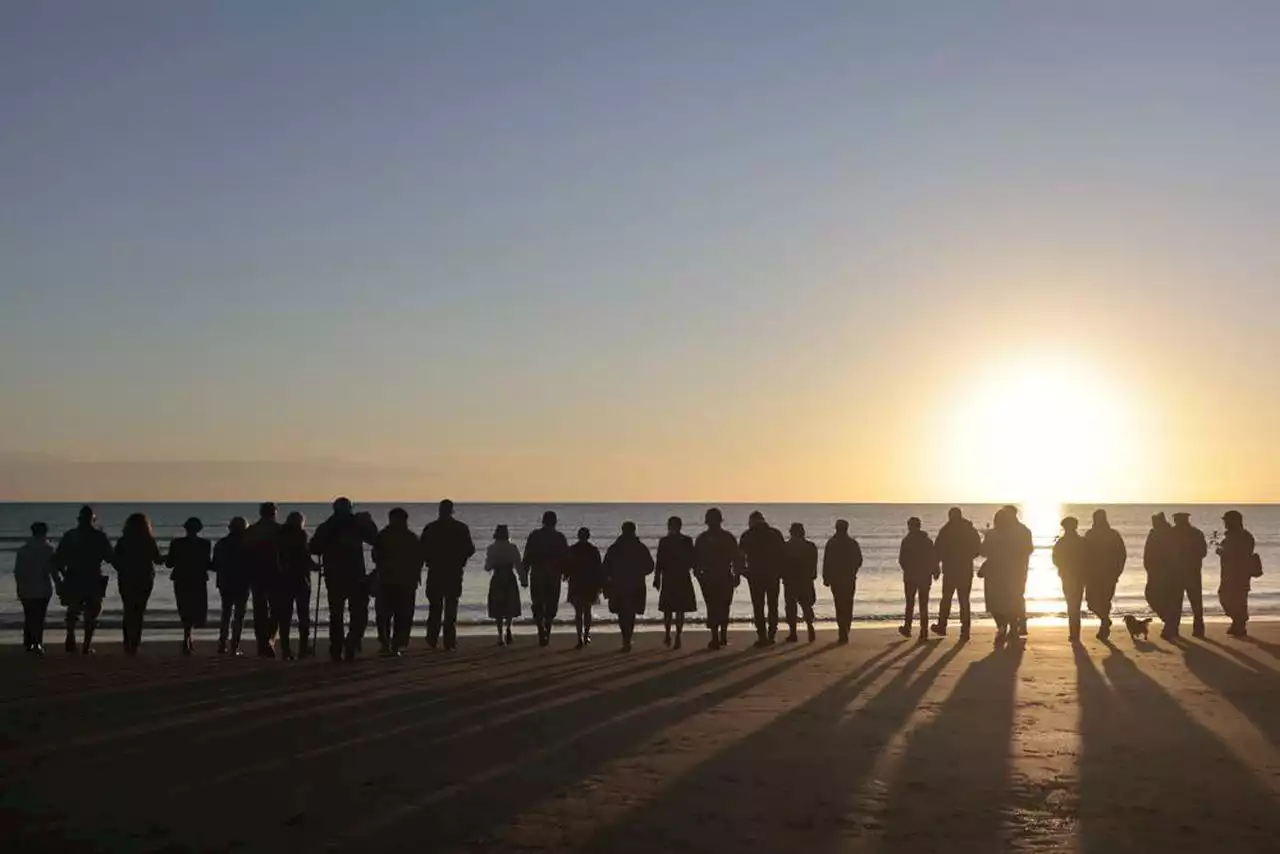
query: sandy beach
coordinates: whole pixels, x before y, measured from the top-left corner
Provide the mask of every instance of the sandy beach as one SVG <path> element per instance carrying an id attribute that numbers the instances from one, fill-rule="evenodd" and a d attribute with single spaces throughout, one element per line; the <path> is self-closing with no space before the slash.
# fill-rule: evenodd
<path id="1" fill-rule="evenodd" d="M 1273 851 L 1280 828 L 1280 624 L 1257 624 L 1252 639 L 1230 642 L 1215 625 L 1208 641 L 1134 642 L 1121 630 L 1110 647 L 1092 639 L 1074 652 L 1059 629 L 1037 629 L 1022 649 L 993 650 L 989 632 L 919 644 L 882 629 L 858 631 L 846 647 L 824 632 L 816 642 L 755 651 L 741 632 L 727 651 L 708 652 L 698 631 L 678 653 L 663 648 L 659 634 L 644 634 L 630 656 L 618 653 L 614 634 L 577 653 L 568 634 L 555 637 L 552 648 L 495 648 L 487 638 L 466 638 L 456 654 L 430 652 L 418 638 L 408 658 L 342 665 L 217 658 L 208 644 L 188 661 L 175 656 L 173 644 L 151 644 L 134 660 L 105 645 L 94 660 L 54 653 L 38 662 L 13 649 L 0 653 L 0 819 L 8 851 L 737 851 L 973 851 Z"/>

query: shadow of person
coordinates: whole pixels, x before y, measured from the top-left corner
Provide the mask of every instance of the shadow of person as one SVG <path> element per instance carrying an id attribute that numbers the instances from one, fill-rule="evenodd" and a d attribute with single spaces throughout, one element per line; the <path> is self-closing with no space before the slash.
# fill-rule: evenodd
<path id="1" fill-rule="evenodd" d="M 1280 644 L 1265 641 L 1253 636 L 1247 636 L 1242 640 L 1248 644 L 1254 646 L 1275 658 L 1280 659 Z"/>
<path id="2" fill-rule="evenodd" d="M 1280 745 L 1280 703 L 1276 699 L 1280 683 L 1280 674 L 1253 661 L 1249 657 L 1230 649 L 1224 650 L 1244 661 L 1233 660 L 1199 646 L 1190 646 L 1184 652 L 1184 660 L 1188 670 L 1207 687 L 1219 694 L 1244 715 L 1274 744 Z"/>
<path id="3" fill-rule="evenodd" d="M 960 676 L 935 718 L 914 732 L 899 765 L 899 772 L 887 795 L 885 849 L 891 851 L 999 851 L 1002 847 L 1002 830 L 1013 807 L 1010 783 L 1011 741 L 1014 730 L 1017 674 L 1023 658 L 1024 645 L 1015 643 L 970 664 Z"/>
<path id="4" fill-rule="evenodd" d="M 616 852 L 778 850 L 828 850 L 849 837 L 864 834 L 862 819 L 854 814 L 854 801 L 875 768 L 882 752 L 919 706 L 935 681 L 962 649 L 954 645 L 934 658 L 937 645 L 911 646 L 869 672 L 851 674 L 709 758 L 667 786 L 657 799 L 634 809 L 596 833 L 581 850 Z M 886 683 L 860 706 L 852 705 L 884 676 L 892 674 Z"/>
<path id="5" fill-rule="evenodd" d="M 1179 703 L 1115 647 L 1102 663 L 1102 674 L 1082 648 L 1076 651 L 1077 686 L 1080 709 L 1079 805 L 1076 814 L 1079 827 L 1079 851 L 1084 854 L 1186 850 L 1269 851 L 1280 826 L 1270 795 L 1247 768 L 1211 733 L 1194 720 Z"/>

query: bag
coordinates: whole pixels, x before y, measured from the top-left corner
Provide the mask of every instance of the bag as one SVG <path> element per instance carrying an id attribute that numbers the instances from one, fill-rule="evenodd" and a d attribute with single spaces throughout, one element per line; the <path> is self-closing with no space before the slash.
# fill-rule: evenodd
<path id="1" fill-rule="evenodd" d="M 1250 578 L 1257 578 L 1262 577 L 1263 573 L 1262 565 L 1260 555 L 1255 552 L 1251 557 L 1250 572 Z"/>

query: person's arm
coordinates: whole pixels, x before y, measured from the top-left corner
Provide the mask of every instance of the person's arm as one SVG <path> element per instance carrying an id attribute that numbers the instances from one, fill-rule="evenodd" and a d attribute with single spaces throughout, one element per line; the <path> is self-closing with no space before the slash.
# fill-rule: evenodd
<path id="1" fill-rule="evenodd" d="M 178 541 L 176 540 L 172 540 L 169 545 L 168 552 L 163 562 L 166 567 L 171 569 L 175 568 L 175 547 Z"/>
<path id="2" fill-rule="evenodd" d="M 475 554 L 476 548 L 468 526 L 462 524 L 462 538 L 464 542 L 464 546 L 462 552 L 462 560 L 464 564 Z"/>
<path id="3" fill-rule="evenodd" d="M 900 544 L 899 555 L 898 560 L 900 568 L 904 571 L 908 571 L 910 558 L 909 551 L 909 539 L 904 537 Z"/>

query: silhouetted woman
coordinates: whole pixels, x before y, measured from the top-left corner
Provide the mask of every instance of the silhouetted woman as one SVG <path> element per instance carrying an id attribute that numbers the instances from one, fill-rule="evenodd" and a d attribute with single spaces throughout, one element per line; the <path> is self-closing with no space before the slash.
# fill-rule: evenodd
<path id="1" fill-rule="evenodd" d="M 242 655 L 240 644 L 247 602 L 249 595 L 252 566 L 246 541 L 247 523 L 243 517 L 236 516 L 230 520 L 227 535 L 218 541 L 214 549 L 213 562 L 217 585 L 221 599 L 221 610 L 218 654 Z"/>
<path id="2" fill-rule="evenodd" d="M 638 539 L 635 522 L 628 521 L 623 523 L 620 536 L 608 549 L 603 564 L 604 586 L 611 612 L 617 615 L 622 637 L 622 652 L 629 652 L 632 648 L 632 639 L 637 615 L 644 613 L 646 605 L 646 577 L 654 571 L 654 561 L 649 549 Z"/>
<path id="3" fill-rule="evenodd" d="M 291 627 L 296 612 L 299 634 L 299 657 L 310 655 L 312 573 L 318 568 L 309 551 L 309 537 L 304 516 L 299 511 L 289 513 L 279 533 L 279 541 L 281 576 L 276 586 L 272 612 L 276 622 L 281 652 L 286 661 L 294 658 L 291 642 Z"/>
<path id="4" fill-rule="evenodd" d="M 134 513 L 127 518 L 114 550 L 113 564 L 117 572 L 118 587 L 123 606 L 123 641 L 126 654 L 135 655 L 139 650 L 146 606 L 154 586 L 155 566 L 164 563 L 148 517 L 141 513 Z"/>
<path id="5" fill-rule="evenodd" d="M 508 526 L 499 524 L 495 529 L 494 541 L 487 549 L 485 560 L 485 570 L 491 573 L 488 596 L 488 611 L 490 618 L 495 620 L 498 633 L 498 646 L 512 645 L 512 621 L 521 615 L 520 590 L 517 571 L 521 564 L 521 556 L 518 547 L 510 542 Z"/>
<path id="6" fill-rule="evenodd" d="M 663 613 L 665 633 L 664 644 L 669 647 L 673 645 L 671 633 L 674 618 L 676 632 L 674 642 L 674 649 L 681 649 L 685 615 L 697 610 L 692 574 L 697 558 L 693 539 L 682 533 L 682 518 L 673 515 L 668 521 L 668 534 L 660 540 L 657 553 L 654 587 L 660 591 L 659 608 Z"/>
<path id="7" fill-rule="evenodd" d="M 576 650 L 591 644 L 592 608 L 599 600 L 602 584 L 602 559 L 599 549 L 590 542 L 591 531 L 583 526 L 577 533 L 577 542 L 570 547 L 567 566 L 568 584 L 568 600 L 575 610 L 575 623 L 577 634 Z"/>
<path id="8" fill-rule="evenodd" d="M 737 539 L 723 528 L 723 517 L 719 508 L 710 508 L 705 513 L 706 530 L 699 534 L 695 542 L 695 575 L 700 583 L 707 612 L 707 624 L 711 637 L 707 648 L 717 650 L 728 645 L 728 626 L 731 603 L 734 591 L 739 584 L 742 561 Z"/>
<path id="9" fill-rule="evenodd" d="M 207 621 L 208 605 L 207 580 L 212 564 L 212 547 L 209 541 L 199 536 L 203 526 L 200 519 L 193 517 L 184 522 L 185 536 L 171 541 L 165 564 L 172 570 L 171 575 L 178 612 L 183 628 L 182 655 L 189 655 L 194 651 L 193 629 L 204 627 Z"/>
<path id="10" fill-rule="evenodd" d="M 1020 620 L 1025 612 L 1023 590 L 1029 559 L 1034 550 L 1034 543 L 1029 530 L 1018 521 L 1016 508 L 1007 505 L 995 514 L 992 528 L 987 532 L 983 542 L 982 553 L 986 559 L 979 574 L 984 579 L 984 594 L 987 608 L 997 626 L 996 646 L 1002 645 L 1018 630 Z"/>

